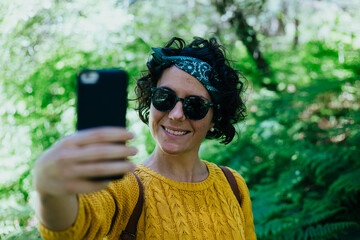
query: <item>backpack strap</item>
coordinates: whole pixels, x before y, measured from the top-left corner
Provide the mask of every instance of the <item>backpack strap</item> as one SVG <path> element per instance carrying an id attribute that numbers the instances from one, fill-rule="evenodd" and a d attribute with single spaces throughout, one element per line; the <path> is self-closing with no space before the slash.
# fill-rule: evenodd
<path id="1" fill-rule="evenodd" d="M 136 238 L 137 225 L 142 211 L 144 198 L 143 193 L 143 187 L 141 182 L 138 176 L 134 173 L 133 174 L 136 178 L 139 188 L 139 195 L 138 200 L 136 205 L 125 229 L 121 234 L 120 236 L 120 240 L 135 240 Z M 223 166 L 219 166 L 225 175 L 238 202 L 241 207 L 241 201 L 240 192 L 238 188 L 238 185 L 234 176 L 230 169 L 227 169 L 229 168 Z"/>
<path id="2" fill-rule="evenodd" d="M 138 176 L 134 173 L 133 174 L 136 178 L 139 188 L 139 195 L 137 203 L 131 215 L 127 225 L 124 231 L 123 230 L 120 236 L 120 240 L 135 240 L 136 238 L 137 227 L 140 216 L 142 211 L 144 198 L 143 193 L 143 187 L 141 182 Z"/>
<path id="3" fill-rule="evenodd" d="M 233 174 L 229 168 L 223 166 L 219 166 L 225 175 L 237 200 L 239 202 L 240 208 L 241 206 L 241 201 L 240 192 L 238 186 L 238 185 L 235 178 Z"/>

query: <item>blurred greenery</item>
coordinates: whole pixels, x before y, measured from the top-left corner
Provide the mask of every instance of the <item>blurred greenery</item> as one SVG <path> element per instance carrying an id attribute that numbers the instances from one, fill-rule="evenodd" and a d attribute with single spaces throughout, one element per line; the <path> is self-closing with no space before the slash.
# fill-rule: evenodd
<path id="1" fill-rule="evenodd" d="M 80 0 L 75 1 L 39 0 L 19 1 L 0 1 L 0 216 L 0 239 L 41 239 L 37 229 L 37 220 L 34 213 L 34 196 L 31 174 L 34 163 L 39 154 L 61 137 L 73 133 L 75 124 L 75 77 L 81 68 L 101 68 L 120 67 L 127 70 L 132 79 L 136 80 L 144 69 L 151 46 L 161 46 L 173 36 L 180 36 L 190 41 L 193 36 L 208 37 L 216 36 L 227 48 L 229 57 L 235 60 L 233 64 L 247 76 L 247 120 L 237 125 L 239 133 L 237 140 L 226 146 L 206 139 L 199 151 L 203 159 L 234 168 L 242 174 L 247 182 L 251 193 L 256 232 L 259 239 L 360 239 L 360 148 L 360 37 L 358 33 L 360 28 L 360 4 L 357 0 L 337 1 L 333 0 L 321 1 L 234 0 L 230 1 L 182 0 L 126 0 L 110 1 Z M 138 137 L 131 143 L 138 146 L 140 151 L 133 161 L 140 162 L 153 150 L 154 143 L 146 126 L 140 122 L 133 108 L 135 102 L 130 102 L 128 114 L 128 126 Z M 271 69 L 271 74 L 264 75 L 256 63 L 257 56 L 250 54 L 241 34 L 233 20 L 241 12 L 249 26 L 248 33 L 254 33 L 259 43 L 258 49 Z M 129 87 L 129 98 L 134 97 L 132 81 Z M 224 6 L 223 11 L 219 11 L 218 5 Z"/>

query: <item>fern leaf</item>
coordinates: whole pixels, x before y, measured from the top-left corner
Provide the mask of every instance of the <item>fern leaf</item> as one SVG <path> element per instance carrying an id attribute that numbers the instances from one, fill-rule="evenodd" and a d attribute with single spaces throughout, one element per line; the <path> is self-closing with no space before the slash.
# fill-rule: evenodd
<path id="1" fill-rule="evenodd" d="M 329 223 L 322 225 L 318 225 L 315 227 L 311 226 L 306 229 L 305 232 L 305 239 L 322 239 L 330 237 L 333 237 L 340 233 L 344 230 L 347 229 L 354 227 L 354 228 L 359 227 L 359 224 L 355 222 L 338 222 L 334 223 Z"/>

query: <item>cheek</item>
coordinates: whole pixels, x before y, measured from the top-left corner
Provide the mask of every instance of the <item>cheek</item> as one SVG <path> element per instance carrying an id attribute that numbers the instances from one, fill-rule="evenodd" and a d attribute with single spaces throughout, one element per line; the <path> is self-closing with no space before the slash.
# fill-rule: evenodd
<path id="1" fill-rule="evenodd" d="M 154 121 L 154 116 L 155 118 L 154 114 L 154 110 L 153 107 L 150 107 L 149 116 L 149 123 L 150 131 L 153 127 Z"/>
<path id="2" fill-rule="evenodd" d="M 213 118 L 213 113 L 212 109 L 210 109 L 207 115 L 203 120 L 204 120 L 203 125 L 207 132 L 211 127 L 215 126 L 214 125 Z"/>
<path id="3" fill-rule="evenodd" d="M 157 110 L 151 105 L 149 115 L 149 123 L 150 131 L 153 133 L 159 125 L 160 120 L 162 119 L 165 113 L 163 113 Z"/>
<path id="4" fill-rule="evenodd" d="M 199 130 L 197 131 L 201 133 L 201 136 L 205 138 L 205 137 L 207 134 L 207 133 L 212 126 L 213 125 L 211 121 L 212 118 L 208 116 L 207 117 L 201 120 L 202 121 L 193 122 L 193 128 Z"/>

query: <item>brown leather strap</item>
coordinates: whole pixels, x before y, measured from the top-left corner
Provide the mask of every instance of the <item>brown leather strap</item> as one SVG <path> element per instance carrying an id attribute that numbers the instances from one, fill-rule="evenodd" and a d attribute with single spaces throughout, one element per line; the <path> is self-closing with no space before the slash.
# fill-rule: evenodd
<path id="1" fill-rule="evenodd" d="M 139 194 L 138 201 L 129 220 L 127 225 L 125 229 L 122 233 L 120 237 L 120 240 L 135 240 L 136 238 L 137 225 L 142 211 L 143 205 L 143 187 L 141 182 L 138 176 L 134 173 L 133 173 L 137 180 L 139 187 Z M 238 185 L 234 176 L 231 171 L 227 167 L 221 166 L 219 166 L 224 173 L 238 202 L 241 207 L 241 201 L 240 192 L 238 188 Z"/>
<path id="2" fill-rule="evenodd" d="M 235 178 L 233 174 L 229 168 L 223 166 L 219 166 L 224 173 L 230 185 L 232 190 L 238 201 L 240 206 L 241 206 L 241 201 L 240 192 L 238 186 L 238 185 Z"/>
<path id="3" fill-rule="evenodd" d="M 138 222 L 142 211 L 143 205 L 143 198 L 144 200 L 143 193 L 143 187 L 141 182 L 138 176 L 134 173 L 132 174 L 135 176 L 138 183 L 139 189 L 139 195 L 138 200 L 136 205 L 125 229 L 122 233 L 120 237 L 121 240 L 132 240 L 136 239 L 136 235 Z"/>

